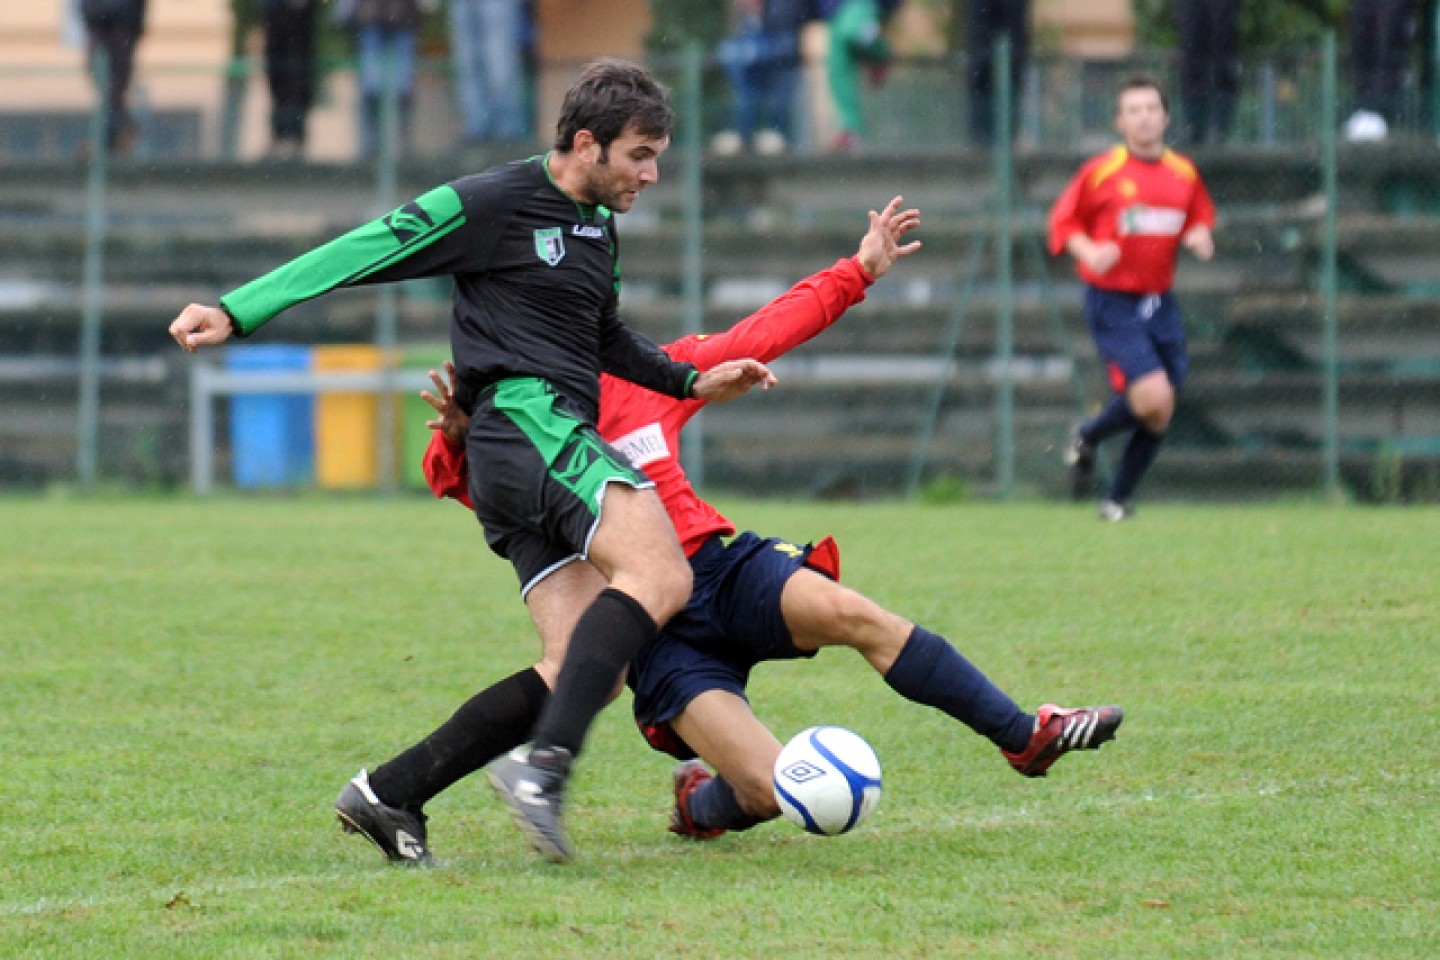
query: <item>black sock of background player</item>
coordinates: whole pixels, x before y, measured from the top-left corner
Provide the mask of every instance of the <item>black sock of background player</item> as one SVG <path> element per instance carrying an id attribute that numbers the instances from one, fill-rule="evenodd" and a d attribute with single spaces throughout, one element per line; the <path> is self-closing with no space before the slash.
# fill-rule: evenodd
<path id="1" fill-rule="evenodd" d="M 486 688 L 462 705 L 454 715 L 425 739 L 374 770 L 368 778 L 375 793 L 385 804 L 418 812 L 432 798 L 503 753 L 525 742 L 538 719 L 549 695 L 549 688 L 534 668 L 527 668 Z"/>
<path id="2" fill-rule="evenodd" d="M 618 590 L 607 587 L 581 616 L 573 632 L 555 689 L 535 728 L 534 745 L 537 750 L 553 747 L 565 748 L 572 756 L 578 756 L 590 725 L 607 702 L 618 680 L 631 659 L 658 630 L 656 623 L 635 599 Z"/>
<path id="3" fill-rule="evenodd" d="M 1132 497 L 1136 487 L 1153 462 L 1164 439 L 1164 434 L 1157 434 L 1142 426 L 1136 429 L 1128 442 L 1112 481 L 1108 498 L 1117 502 L 1126 502 Z"/>
<path id="4" fill-rule="evenodd" d="M 1092 447 L 1097 446 L 1109 437 L 1136 428 L 1138 422 L 1131 411 L 1125 394 L 1116 394 L 1099 413 L 1080 428 L 1081 438 Z"/>
<path id="5" fill-rule="evenodd" d="M 692 823 L 699 829 L 721 829 L 729 831 L 743 831 L 765 821 L 748 813 L 741 806 L 731 785 L 721 777 L 717 776 L 699 786 L 689 793 L 683 802 Z"/>

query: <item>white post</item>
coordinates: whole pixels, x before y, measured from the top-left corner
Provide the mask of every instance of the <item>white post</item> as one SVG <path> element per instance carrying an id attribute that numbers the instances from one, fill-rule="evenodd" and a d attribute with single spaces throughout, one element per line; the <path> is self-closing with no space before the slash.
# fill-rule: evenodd
<path id="1" fill-rule="evenodd" d="M 192 365 L 190 381 L 190 458 L 192 491 L 206 496 L 214 491 L 214 426 L 213 395 L 210 382 L 212 368 L 208 363 L 198 362 Z"/>

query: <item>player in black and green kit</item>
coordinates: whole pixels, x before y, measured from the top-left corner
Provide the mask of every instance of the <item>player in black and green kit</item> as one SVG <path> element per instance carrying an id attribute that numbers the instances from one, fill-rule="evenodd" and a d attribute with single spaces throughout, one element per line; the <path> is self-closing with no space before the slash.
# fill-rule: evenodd
<path id="1" fill-rule="evenodd" d="M 561 815 L 564 788 L 574 758 L 631 657 L 690 598 L 691 571 L 653 485 L 595 432 L 601 369 L 671 397 L 723 401 L 774 381 L 766 367 L 754 360 L 733 361 L 699 375 L 691 364 L 676 362 L 618 320 L 619 254 L 613 214 L 628 211 L 643 188 L 658 179 L 658 156 L 668 147 L 673 115 L 665 91 L 639 66 L 607 59 L 589 66 L 565 97 L 552 152 L 453 181 L 225 295 L 217 307 L 190 304 L 170 326 L 171 335 L 188 351 L 252 333 L 285 308 L 340 287 L 443 275 L 455 278 L 451 336 L 457 374 L 457 401 L 472 414 L 466 447 L 472 470 L 471 497 L 491 548 L 512 562 L 544 647 L 541 663 L 483 690 L 426 741 L 368 775 L 362 770 L 337 800 L 337 813 L 397 860 L 428 860 L 423 816 L 410 796 L 427 785 L 426 743 L 440 736 L 476 756 L 492 742 L 514 743 L 512 727 L 553 691 L 533 732 L 534 749 L 509 786 L 507 798 L 536 848 L 553 861 L 569 859 Z"/>

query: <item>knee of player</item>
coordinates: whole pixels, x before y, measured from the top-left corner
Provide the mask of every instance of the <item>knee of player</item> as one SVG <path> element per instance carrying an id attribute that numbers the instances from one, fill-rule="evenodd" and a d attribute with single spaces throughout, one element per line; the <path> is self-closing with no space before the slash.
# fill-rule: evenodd
<path id="1" fill-rule="evenodd" d="M 1155 397 L 1144 414 L 1139 417 L 1148 430 L 1154 433 L 1164 433 L 1168 428 L 1174 413 L 1175 405 L 1173 391 L 1167 391 Z"/>
<path id="2" fill-rule="evenodd" d="M 1137 419 L 1153 432 L 1163 432 L 1167 429 L 1175 408 L 1175 393 L 1167 381 L 1145 383 L 1137 387 L 1130 397 L 1132 411 Z"/>
<path id="3" fill-rule="evenodd" d="M 872 600 L 847 588 L 836 585 L 835 589 L 829 592 L 825 611 L 826 627 L 825 632 L 831 635 L 833 642 L 862 650 L 878 642 L 886 635 L 892 616 Z"/>
<path id="4" fill-rule="evenodd" d="M 693 573 L 688 563 L 680 562 L 658 566 L 653 573 L 657 621 L 662 623 L 680 611 L 689 601 L 693 587 Z"/>

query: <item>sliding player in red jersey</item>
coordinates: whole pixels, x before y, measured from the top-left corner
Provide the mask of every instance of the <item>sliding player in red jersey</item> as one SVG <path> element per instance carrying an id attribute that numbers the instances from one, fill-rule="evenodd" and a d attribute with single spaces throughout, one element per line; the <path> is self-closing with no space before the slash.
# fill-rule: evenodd
<path id="1" fill-rule="evenodd" d="M 942 637 L 910 622 L 839 583 L 839 550 L 831 538 L 804 546 L 747 532 L 736 535 L 736 526 L 695 493 L 678 459 L 680 431 L 705 403 L 674 400 L 606 375 L 602 379 L 599 427 L 603 437 L 654 481 L 695 574 L 692 600 L 630 664 L 636 721 L 653 747 L 685 761 L 675 771 L 676 804 L 670 829 L 698 839 L 744 829 L 779 815 L 771 774 L 782 744 L 753 714 L 744 693 L 751 668 L 760 661 L 811 657 L 823 646 L 848 646 L 860 653 L 896 692 L 910 700 L 940 709 L 996 744 L 1013 767 L 1025 776 L 1041 776 L 1060 755 L 1071 750 L 1096 748 L 1113 737 L 1124 715 L 1118 707 L 1066 709 L 1047 704 L 1034 715 L 1026 713 Z M 800 282 L 786 294 L 722 334 L 689 336 L 661 348 L 671 357 L 704 371 L 734 355 L 770 361 L 821 333 L 864 296 L 867 287 L 920 244 L 898 241 L 919 224 L 918 211 L 900 211 L 898 197 L 872 219 L 856 255 Z M 426 476 L 437 495 L 466 501 L 470 482 L 463 443 L 464 419 L 443 379 L 434 374 L 438 396 L 426 395 L 440 415 L 425 460 Z M 472 751 L 462 765 L 435 751 L 465 738 L 452 735 L 472 723 L 461 710 L 452 721 L 417 747 L 444 776 L 404 798 L 386 798 L 417 812 L 425 801 L 491 758 Z M 512 761 L 508 756 L 491 765 L 491 777 L 503 782 Z M 697 755 L 713 766 L 719 777 L 691 759 Z M 488 730 L 478 732 L 493 751 L 496 742 Z M 523 732 L 523 721 L 508 728 Z"/>
<path id="2" fill-rule="evenodd" d="M 1131 517 L 1133 492 L 1159 450 L 1187 375 L 1189 362 L 1181 316 L 1171 290 L 1180 246 L 1204 261 L 1213 257 L 1214 206 L 1192 162 L 1164 146 L 1164 134 L 1169 121 L 1168 103 L 1157 81 L 1140 75 L 1124 82 L 1118 95 L 1116 125 L 1125 143 L 1087 161 L 1056 202 L 1050 213 L 1050 252 L 1068 252 L 1076 261 L 1077 272 L 1086 285 L 1085 316 L 1115 395 L 1098 415 L 1073 430 L 1064 454 L 1077 497 L 1090 491 L 1096 447 L 1108 437 L 1127 432 L 1131 435 L 1100 509 L 1101 518 L 1116 521 Z"/>

